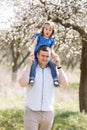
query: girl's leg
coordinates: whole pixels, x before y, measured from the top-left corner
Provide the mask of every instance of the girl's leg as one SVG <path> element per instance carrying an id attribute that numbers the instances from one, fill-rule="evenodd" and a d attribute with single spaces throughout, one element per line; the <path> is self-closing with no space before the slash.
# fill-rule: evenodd
<path id="1" fill-rule="evenodd" d="M 55 87 L 59 86 L 58 79 L 59 81 L 59 76 L 56 70 L 56 66 L 55 65 L 52 61 L 51 59 L 48 64 L 51 69 L 51 73 L 53 78 L 54 86 L 57 86 Z"/>
<path id="2" fill-rule="evenodd" d="M 36 72 L 37 63 L 37 59 L 35 59 L 31 67 L 31 69 L 29 79 L 29 84 L 32 84 L 33 85 L 35 80 Z"/>

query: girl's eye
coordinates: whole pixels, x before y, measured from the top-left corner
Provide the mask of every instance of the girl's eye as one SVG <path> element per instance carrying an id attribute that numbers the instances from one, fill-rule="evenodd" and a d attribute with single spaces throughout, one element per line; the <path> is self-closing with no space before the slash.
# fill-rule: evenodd
<path id="1" fill-rule="evenodd" d="M 51 29 L 48 30 L 51 31 Z"/>

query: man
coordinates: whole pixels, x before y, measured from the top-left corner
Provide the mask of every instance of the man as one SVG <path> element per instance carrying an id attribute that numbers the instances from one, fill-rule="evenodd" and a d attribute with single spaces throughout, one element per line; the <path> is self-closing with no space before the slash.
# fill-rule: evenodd
<path id="1" fill-rule="evenodd" d="M 51 56 L 51 52 L 50 48 L 49 48 L 45 46 L 39 48 L 37 55 L 38 61 L 38 65 L 36 69 L 36 73 L 35 82 L 34 86 L 30 86 L 28 85 L 29 79 L 30 68 L 34 59 L 34 57 L 30 56 L 29 59 L 29 63 L 25 70 L 24 70 L 23 74 L 20 79 L 19 82 L 22 87 L 25 87 L 26 85 L 26 101 L 25 106 L 24 123 L 24 130 L 51 130 L 52 125 L 54 116 L 53 111 L 53 100 L 54 90 L 53 81 L 51 73 L 51 71 L 48 65 L 47 65 L 49 61 Z M 68 82 L 64 72 L 61 66 L 60 67 L 60 63 L 58 55 L 57 54 L 55 58 L 54 56 L 54 61 L 58 69 L 59 73 L 59 84 L 65 86 L 69 85 L 68 84 Z"/>

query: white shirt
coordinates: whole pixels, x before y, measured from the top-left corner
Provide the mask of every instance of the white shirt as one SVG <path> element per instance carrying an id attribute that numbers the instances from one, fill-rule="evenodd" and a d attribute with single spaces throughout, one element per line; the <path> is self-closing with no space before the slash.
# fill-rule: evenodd
<path id="1" fill-rule="evenodd" d="M 29 86 L 25 89 L 27 89 L 26 92 L 26 101 L 25 106 L 33 110 L 38 111 L 51 111 L 53 110 L 53 106 L 54 92 L 53 80 L 51 72 L 51 69 L 48 67 L 44 68 L 44 69 L 39 67 L 39 64 L 36 69 L 36 73 L 35 82 L 34 86 Z"/>

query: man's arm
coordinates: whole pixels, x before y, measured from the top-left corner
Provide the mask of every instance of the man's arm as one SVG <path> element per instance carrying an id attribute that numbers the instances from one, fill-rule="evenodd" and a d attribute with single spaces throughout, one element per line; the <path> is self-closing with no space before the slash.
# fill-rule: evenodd
<path id="1" fill-rule="evenodd" d="M 29 77 L 30 71 L 31 66 L 27 66 L 23 72 L 23 73 L 19 80 L 19 85 L 20 83 L 21 87 L 25 87 L 28 86 L 29 81 Z"/>
<path id="2" fill-rule="evenodd" d="M 53 58 L 54 62 L 56 65 L 58 69 L 59 75 L 59 84 L 63 86 L 68 86 L 68 80 L 66 75 L 60 64 L 60 60 L 58 55 L 56 54 Z"/>
<path id="3" fill-rule="evenodd" d="M 28 64 L 24 70 L 22 75 L 19 80 L 19 85 L 20 83 L 21 87 L 25 87 L 28 86 L 29 82 L 29 77 L 31 66 L 34 60 L 34 56 L 32 55 L 30 55 L 28 61 L 29 63 Z"/>
<path id="4" fill-rule="evenodd" d="M 55 51 L 54 50 L 54 44 L 51 48 L 52 57 L 56 55 Z"/>
<path id="5" fill-rule="evenodd" d="M 38 37 L 36 37 L 33 43 L 29 48 L 29 51 L 32 52 L 30 53 L 34 55 L 34 51 L 36 47 L 37 43 Z"/>
<path id="6" fill-rule="evenodd" d="M 61 68 L 57 71 L 59 71 L 59 84 L 63 86 L 68 86 L 68 80 L 66 75 L 62 68 Z"/>

